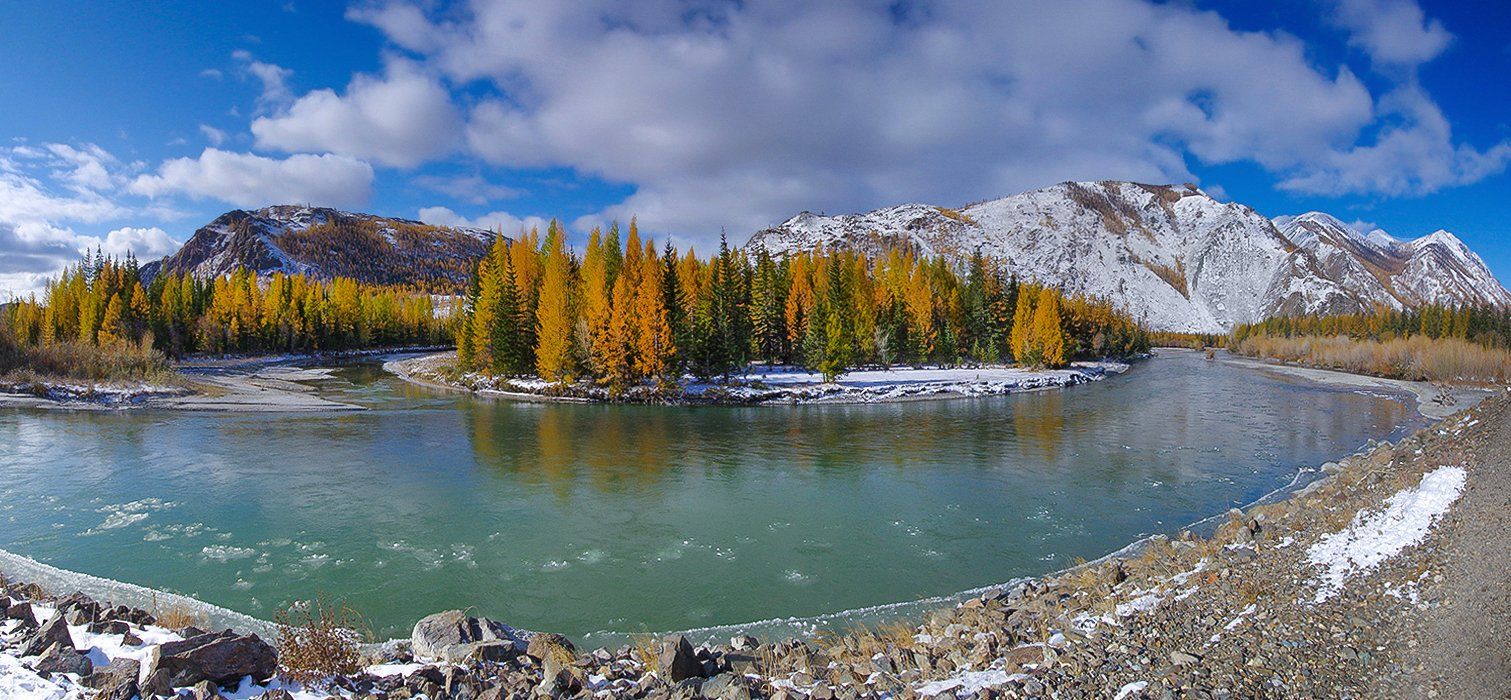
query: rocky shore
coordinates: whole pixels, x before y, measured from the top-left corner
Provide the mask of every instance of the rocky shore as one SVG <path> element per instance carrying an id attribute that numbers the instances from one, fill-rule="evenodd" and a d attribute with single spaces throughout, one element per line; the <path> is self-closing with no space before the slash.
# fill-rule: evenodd
<path id="1" fill-rule="evenodd" d="M 674 387 L 634 386 L 619 394 L 611 394 L 607 388 L 586 382 L 558 385 L 534 378 L 507 378 L 456 371 L 452 352 L 388 362 L 383 368 L 403 379 L 423 385 L 528 401 L 607 402 L 655 404 L 739 405 L 869 403 L 990 396 L 1072 386 L 1098 380 L 1129 370 L 1129 364 L 1115 361 L 1077 362 L 1064 369 L 1038 370 L 1003 366 L 944 368 L 903 367 L 852 371 L 831 382 L 801 368 L 752 366 L 751 371 L 726 383 L 705 383 L 689 379 Z"/>
<path id="2" fill-rule="evenodd" d="M 1211 536 L 1157 537 L 1129 553 L 1040 580 L 995 590 L 911 622 L 802 639 L 760 640 L 743 636 L 707 644 L 681 636 L 641 640 L 618 649 L 583 650 L 561 635 L 530 633 L 457 610 L 433 615 L 417 624 L 410 639 L 361 648 L 360 664 L 305 687 L 278 679 L 291 660 L 254 635 L 166 627 L 149 612 L 100 604 L 78 595 L 51 596 L 34 586 L 8 584 L 3 592 L 7 622 L 0 626 L 0 695 L 28 698 L 108 697 L 176 693 L 197 697 L 490 699 L 507 697 L 802 698 L 992 698 L 1503 697 L 1511 687 L 1506 531 L 1511 485 L 1511 397 L 1503 393 L 1393 444 L 1383 443 L 1321 468 L 1323 476 L 1285 500 L 1229 513 Z"/>

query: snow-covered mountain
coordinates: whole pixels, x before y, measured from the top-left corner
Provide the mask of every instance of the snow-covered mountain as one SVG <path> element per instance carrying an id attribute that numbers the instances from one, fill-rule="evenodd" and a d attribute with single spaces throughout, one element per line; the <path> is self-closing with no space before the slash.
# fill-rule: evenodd
<path id="1" fill-rule="evenodd" d="M 452 290 L 465 284 L 474 262 L 484 255 L 495 234 L 488 230 L 434 226 L 415 221 L 315 207 L 281 205 L 250 211 L 236 210 L 225 213 L 197 231 L 174 255 L 143 265 L 143 276 L 149 279 L 161 271 L 188 272 L 207 279 L 245 267 L 261 274 L 300 273 L 324 279 L 341 276 L 372 283 L 407 283 Z"/>
<path id="2" fill-rule="evenodd" d="M 1064 183 L 955 210 L 923 204 L 907 204 L 855 215 L 825 216 L 805 212 L 752 236 L 749 244 L 778 253 L 832 246 L 852 247 L 874 253 L 900 244 L 922 253 L 962 260 L 976 251 L 1001 262 L 1018 275 L 1061 286 L 1068 291 L 1112 297 L 1157 330 L 1223 332 L 1238 324 L 1284 313 L 1362 311 L 1381 304 L 1397 308 L 1429 302 L 1511 305 L 1511 297 L 1476 255 L 1451 234 L 1441 231 L 1414 241 L 1397 241 L 1380 231 L 1360 236 L 1332 217 L 1317 212 L 1282 220 L 1282 226 L 1241 204 L 1219 202 L 1192 185 L 1165 186 L 1109 181 Z"/>

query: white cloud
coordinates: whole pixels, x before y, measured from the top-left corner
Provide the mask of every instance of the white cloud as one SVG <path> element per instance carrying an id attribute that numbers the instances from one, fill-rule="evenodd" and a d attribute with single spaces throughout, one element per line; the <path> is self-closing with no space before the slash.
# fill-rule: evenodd
<path id="1" fill-rule="evenodd" d="M 182 243 L 174 239 L 165 231 L 156 227 L 123 227 L 110 231 L 103 239 L 90 236 L 78 238 L 82 250 L 99 249 L 112 256 L 123 257 L 128 253 L 134 254 L 139 260 L 148 261 L 168 255 L 177 250 Z"/>
<path id="2" fill-rule="evenodd" d="M 496 200 L 513 198 L 519 195 L 519 191 L 513 188 L 493 183 L 478 175 L 447 177 L 425 175 L 414 178 L 413 184 L 432 191 L 448 195 L 475 205 L 483 205 Z"/>
<path id="3" fill-rule="evenodd" d="M 277 114 L 256 119 L 250 126 L 259 147 L 289 152 L 324 151 L 370 160 L 387 165 L 409 167 L 453 151 L 460 145 L 461 117 L 445 87 L 408 60 L 391 59 L 382 77 L 357 74 L 341 96 L 329 89 L 311 91 Z"/>
<path id="4" fill-rule="evenodd" d="M 1453 37 L 1439 21 L 1427 18 L 1421 7 L 1413 0 L 1336 0 L 1332 19 L 1334 23 L 1350 32 L 1349 44 L 1364 51 L 1375 63 L 1396 66 L 1415 66 L 1437 57 L 1448 47 Z"/>
<path id="5" fill-rule="evenodd" d="M 721 224 L 740 235 L 803 209 L 851 210 L 915 199 L 957 204 L 1074 178 L 1124 178 L 1159 181 L 1192 180 L 1184 160 L 1188 152 L 1208 162 L 1257 160 L 1272 168 L 1289 168 L 1319 152 L 1350 143 L 1372 118 L 1370 93 L 1351 72 L 1314 69 L 1300 41 L 1284 35 L 1235 31 L 1218 14 L 1133 0 L 1054 3 L 1010 2 L 936 5 L 901 20 L 866 3 L 723 3 L 695 14 L 676 2 L 617 3 L 605 0 L 582 3 L 476 2 L 466 14 L 428 21 L 419 4 L 393 3 L 354 12 L 459 84 L 485 79 L 503 94 L 470 108 L 467 137 L 470 150 L 493 163 L 516 167 L 566 166 L 638 187 L 634 195 L 597 218 L 638 213 L 648 226 L 713 237 Z"/>
<path id="6" fill-rule="evenodd" d="M 245 71 L 261 83 L 262 89 L 258 99 L 258 107 L 263 110 L 274 109 L 288 104 L 292 99 L 292 94 L 287 85 L 287 80 L 294 72 L 280 66 L 255 59 L 251 53 L 245 50 L 235 50 L 231 56 L 243 63 Z"/>
<path id="7" fill-rule="evenodd" d="M 1278 185 L 1282 189 L 1313 194 L 1333 195 L 1378 193 L 1393 196 L 1423 195 L 1446 187 L 1472 183 L 1505 170 L 1511 162 L 1511 141 L 1504 141 L 1484 151 L 1453 142 L 1450 124 L 1436 104 L 1418 87 L 1409 84 L 1386 95 L 1381 101 L 1381 112 L 1392 117 L 1390 126 L 1384 127 L 1373 142 L 1321 154 L 1315 162 L 1307 163 Z"/>
<path id="8" fill-rule="evenodd" d="M 418 213 L 419 220 L 432 225 L 456 227 L 470 227 L 502 232 L 508 237 L 535 227 L 544 232 L 549 222 L 541 217 L 531 216 L 521 218 L 504 211 L 491 212 L 475 218 L 469 219 L 444 206 L 434 206 L 420 209 Z"/>
<path id="9" fill-rule="evenodd" d="M 155 173 L 138 176 L 129 186 L 131 192 L 151 197 L 180 194 L 196 198 L 212 198 L 243 207 L 257 207 L 273 204 L 296 203 L 353 207 L 364 205 L 370 196 L 373 171 L 369 164 L 346 156 L 297 154 L 281 160 L 247 153 L 238 153 L 208 148 L 197 158 L 179 158 L 164 162 Z"/>
<path id="10" fill-rule="evenodd" d="M 227 137 L 224 131 L 206 124 L 199 124 L 199 130 L 213 146 L 219 146 L 223 144 Z"/>

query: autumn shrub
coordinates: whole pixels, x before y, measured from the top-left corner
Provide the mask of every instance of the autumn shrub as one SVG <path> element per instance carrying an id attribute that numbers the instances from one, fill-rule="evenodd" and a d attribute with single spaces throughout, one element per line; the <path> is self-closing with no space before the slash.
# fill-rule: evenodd
<path id="1" fill-rule="evenodd" d="M 163 605 L 158 604 L 154 595 L 153 606 L 153 616 L 156 624 L 161 627 L 173 630 L 179 630 L 189 627 L 204 629 L 210 626 L 207 617 L 201 612 L 184 603 L 176 602 Z"/>
<path id="2" fill-rule="evenodd" d="M 281 672 L 284 677 L 305 686 L 319 686 L 334 676 L 354 674 L 361 670 L 360 644 L 368 634 L 365 620 L 341 600 L 329 602 L 318 599 L 310 601 L 299 601 L 281 609 L 273 616 L 278 628 L 278 653 Z"/>
<path id="3" fill-rule="evenodd" d="M 1304 336 L 1282 337 L 1263 335 L 1251 335 L 1230 343 L 1230 350 L 1245 356 L 1270 358 L 1307 365 L 1405 380 L 1484 383 L 1505 383 L 1511 380 L 1511 352 L 1455 338 L 1435 339 L 1420 335 L 1383 341 L 1354 339 L 1344 336 Z"/>

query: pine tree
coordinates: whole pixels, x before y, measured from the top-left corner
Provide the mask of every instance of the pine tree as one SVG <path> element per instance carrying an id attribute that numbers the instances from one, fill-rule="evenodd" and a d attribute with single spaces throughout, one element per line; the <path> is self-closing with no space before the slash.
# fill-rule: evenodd
<path id="1" fill-rule="evenodd" d="M 127 332 L 123 317 L 123 306 L 119 294 L 112 294 L 109 298 L 97 335 L 97 344 L 103 347 L 109 347 L 124 344 L 127 340 Z"/>

